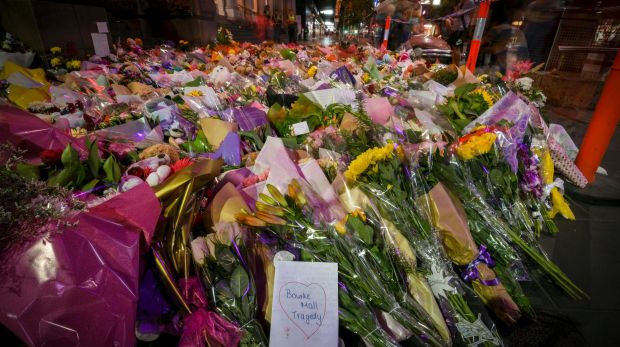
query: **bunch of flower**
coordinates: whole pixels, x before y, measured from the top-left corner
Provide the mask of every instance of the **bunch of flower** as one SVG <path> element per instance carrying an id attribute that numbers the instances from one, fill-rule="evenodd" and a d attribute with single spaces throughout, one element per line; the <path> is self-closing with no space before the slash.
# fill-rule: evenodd
<path id="1" fill-rule="evenodd" d="M 216 42 L 221 45 L 230 45 L 234 43 L 233 36 L 232 34 L 227 28 L 223 27 L 219 27 L 217 31 L 216 38 Z"/>
<path id="2" fill-rule="evenodd" d="M 389 221 L 418 253 L 419 258 L 435 297 L 446 314 L 459 323 L 462 329 L 476 321 L 476 317 L 465 300 L 460 283 L 450 279 L 458 278 L 448 266 L 441 246 L 430 225 L 415 207 L 417 203 L 412 196 L 413 189 L 401 161 L 405 157 L 402 147 L 390 143 L 383 147 L 370 149 L 353 160 L 344 175 L 349 182 L 360 187 L 378 208 L 378 212 L 385 220 Z M 473 336 L 470 342 L 477 341 L 483 336 L 494 336 L 487 327 L 480 327 L 484 333 L 480 336 Z M 400 210 L 399 206 L 411 206 Z M 465 336 L 465 330 L 460 332 Z"/>
<path id="3" fill-rule="evenodd" d="M 81 61 L 79 60 L 74 59 L 66 62 L 66 68 L 70 71 L 80 70 L 81 65 Z"/>
<path id="4" fill-rule="evenodd" d="M 301 249 L 302 260 L 309 261 L 335 262 L 339 263 L 339 279 L 343 284 L 340 288 L 360 300 L 366 307 L 355 305 L 346 299 L 341 304 L 345 310 L 340 313 L 345 326 L 352 331 L 368 332 L 363 338 L 374 346 L 393 346 L 394 344 L 386 331 L 375 325 L 377 321 L 366 319 L 367 313 L 357 317 L 342 314 L 350 311 L 367 310 L 379 310 L 387 313 L 408 330 L 414 334 L 412 338 L 419 343 L 437 346 L 443 345 L 442 339 L 433 327 L 431 319 L 419 305 L 409 298 L 402 290 L 396 279 L 389 276 L 393 271 L 393 265 L 386 259 L 379 260 L 368 244 L 373 237 L 373 231 L 356 216 L 349 216 L 345 233 L 339 234 L 333 224 L 328 224 L 320 218 L 315 224 L 320 203 L 309 188 L 303 188 L 298 181 L 294 180 L 288 186 L 288 192 L 285 196 L 274 186 L 266 185 L 271 196 L 260 194 L 261 201 L 256 203 L 257 212 L 250 214 L 245 212 L 237 216 L 239 222 L 271 233 L 282 242 Z"/>
<path id="5" fill-rule="evenodd" d="M 6 251 L 15 246 L 19 246 L 40 237 L 47 237 L 54 233 L 60 232 L 69 224 L 64 220 L 73 213 L 80 210 L 85 206 L 79 201 L 74 199 L 70 191 L 62 187 L 48 184 L 44 181 L 36 180 L 36 169 L 26 163 L 22 156 L 25 153 L 9 144 L 0 144 L 0 227 L 3 231 L 0 235 L 0 255 L 4 256 Z"/>
<path id="6" fill-rule="evenodd" d="M 4 51 L 7 52 L 11 52 L 15 53 L 16 52 L 21 53 L 25 52 L 30 51 L 22 42 L 13 37 L 10 33 L 6 32 L 3 38 L 2 39 L 0 48 Z"/>
<path id="7" fill-rule="evenodd" d="M 513 244 L 526 254 L 561 288 L 570 296 L 576 298 L 586 297 L 585 293 L 572 282 L 540 249 L 536 240 L 535 222 L 532 218 L 528 204 L 521 196 L 517 175 L 512 170 L 503 156 L 498 140 L 489 147 L 491 137 L 487 135 L 487 139 L 481 142 L 481 145 L 465 152 L 467 156 L 459 157 L 457 144 L 456 152 L 458 157 L 447 157 L 447 163 L 435 159 L 432 164 L 433 177 L 449 186 L 451 191 L 457 194 L 473 219 L 480 222 L 479 226 L 485 225 L 487 230 L 472 227 L 472 233 L 479 244 L 486 244 L 491 248 L 492 253 L 504 258 L 508 266 L 519 258 L 501 242 L 497 242 L 498 236 L 506 242 Z M 497 138 L 507 136 L 499 127 L 485 127 L 474 130 L 472 134 L 465 135 L 465 137 L 479 137 L 492 131 L 497 134 Z"/>
<path id="8" fill-rule="evenodd" d="M 519 61 L 508 70 L 505 76 L 502 76 L 502 79 L 510 89 L 524 96 L 540 109 L 544 107 L 547 99 L 543 92 L 539 88 L 533 87 L 533 79 L 527 75 L 537 71 L 544 65 L 542 64 L 533 68 L 533 62 L 529 60 L 524 61 Z"/>
<path id="9" fill-rule="evenodd" d="M 220 315 L 239 326 L 243 333 L 241 344 L 249 346 L 261 346 L 265 347 L 269 344 L 260 324 L 256 319 L 256 286 L 247 267 L 247 253 L 244 246 L 243 232 L 237 223 L 227 223 L 221 222 L 214 226 L 214 233 L 208 234 L 204 237 L 198 237 L 192 241 L 192 253 L 197 266 L 202 274 L 201 278 L 211 295 L 210 301 Z"/>
<path id="10" fill-rule="evenodd" d="M 493 105 L 493 100 L 491 95 L 485 90 L 478 87 L 478 84 L 470 83 L 457 87 L 454 91 L 454 96 L 447 98 L 445 103 L 437 106 L 438 110 L 444 114 L 455 129 L 459 133 L 474 119 L 481 115 L 486 110 Z"/>
<path id="11" fill-rule="evenodd" d="M 64 58 L 61 54 L 62 50 L 59 46 L 55 46 L 49 49 L 52 55 L 49 61 L 49 63 L 52 68 L 56 70 L 62 67 L 63 66 Z"/>

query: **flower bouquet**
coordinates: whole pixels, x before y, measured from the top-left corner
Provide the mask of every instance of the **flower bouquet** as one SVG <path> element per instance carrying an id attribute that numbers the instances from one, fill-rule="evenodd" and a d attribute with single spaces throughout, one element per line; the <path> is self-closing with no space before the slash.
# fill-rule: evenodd
<path id="1" fill-rule="evenodd" d="M 405 300 L 399 303 L 401 297 L 407 294 L 393 281 L 386 281 L 384 275 L 394 272 L 392 263 L 387 261 L 380 262 L 360 238 L 360 234 L 372 237 L 372 232 L 358 223 L 356 230 L 350 230 L 343 234 L 338 233 L 335 226 L 323 222 L 317 225 L 312 221 L 317 217 L 312 215 L 320 203 L 319 198 L 313 194 L 309 188 L 303 189 L 298 181 L 294 180 L 288 185 L 288 195 L 282 195 L 275 186 L 268 185 L 270 196 L 261 194 L 261 200 L 256 203 L 257 212 L 251 214 L 245 213 L 238 216 L 238 220 L 246 225 L 265 228 L 283 242 L 288 243 L 301 249 L 301 258 L 306 261 L 338 262 L 339 266 L 340 279 L 348 291 L 369 307 L 388 313 L 393 319 L 413 334 L 412 338 L 419 343 L 439 346 L 447 344 L 432 327 L 431 320 L 422 308 L 411 300 Z M 361 336 L 375 345 L 392 345 L 386 333 L 381 329 L 375 329 L 367 336 Z M 352 323 L 350 317 L 343 317 L 345 327 Z M 358 327 L 353 326 L 350 330 L 359 331 Z M 356 325 L 365 324 L 359 320 Z"/>
<path id="2" fill-rule="evenodd" d="M 455 280 L 459 276 L 453 275 L 439 242 L 430 225 L 426 220 L 415 208 L 417 202 L 412 199 L 410 181 L 406 176 L 401 161 L 404 156 L 402 147 L 389 143 L 383 147 L 371 149 L 356 157 L 350 164 L 344 176 L 349 182 L 359 185 L 360 189 L 372 198 L 383 218 L 390 220 L 414 248 L 425 272 L 434 294 L 439 303 L 447 312 L 454 317 L 457 328 L 461 328 L 460 332 L 463 339 L 470 342 L 493 342 L 497 343 L 497 339 L 492 332 L 481 323 L 477 323 L 476 317 L 465 300 L 461 283 Z M 471 324 L 479 324 L 477 330 L 480 335 L 471 335 Z M 413 207 L 404 209 L 397 207 L 404 205 Z"/>
<path id="3" fill-rule="evenodd" d="M 192 241 L 192 251 L 194 259 L 211 299 L 211 303 L 222 316 L 238 325 L 243 332 L 240 346 L 267 346 L 268 342 L 260 324 L 256 319 L 256 288 L 250 272 L 248 270 L 246 262 L 248 258 L 244 243 L 242 231 L 237 223 L 220 222 L 214 226 L 215 232 L 208 234 L 204 237 L 198 237 Z"/>
<path id="4" fill-rule="evenodd" d="M 561 288 L 571 297 L 579 298 L 587 295 L 575 285 L 541 250 L 531 235 L 520 230 L 515 230 L 503 217 L 503 211 L 496 210 L 488 200 L 489 197 L 501 200 L 502 196 L 488 196 L 496 188 L 486 186 L 491 178 L 485 173 L 478 177 L 473 178 L 467 164 L 462 160 L 471 159 L 487 153 L 493 149 L 497 134 L 487 131 L 483 131 L 469 138 L 469 145 L 456 147 L 456 155 L 447 155 L 443 158 L 435 156 L 433 161 L 428 163 L 432 176 L 446 185 L 463 203 L 471 222 L 473 221 L 472 233 L 477 243 L 487 245 L 492 252 L 516 272 L 516 278 L 523 278 L 519 257 L 506 243 L 507 242 L 514 245 L 531 259 Z M 497 180 L 513 187 L 516 182 L 516 178 L 495 174 Z M 459 160 L 456 156 L 463 158 Z"/>

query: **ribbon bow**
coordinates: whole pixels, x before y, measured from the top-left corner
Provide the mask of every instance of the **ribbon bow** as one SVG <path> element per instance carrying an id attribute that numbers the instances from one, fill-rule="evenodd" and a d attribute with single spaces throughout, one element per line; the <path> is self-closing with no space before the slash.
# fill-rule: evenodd
<path id="1" fill-rule="evenodd" d="M 468 264 L 466 268 L 461 275 L 464 281 L 468 281 L 479 280 L 483 285 L 488 286 L 494 286 L 498 285 L 501 281 L 497 277 L 491 280 L 483 280 L 480 276 L 477 267 L 478 264 L 482 263 L 486 264 L 490 268 L 495 266 L 495 263 L 485 245 L 480 245 L 479 254 L 473 261 Z"/>

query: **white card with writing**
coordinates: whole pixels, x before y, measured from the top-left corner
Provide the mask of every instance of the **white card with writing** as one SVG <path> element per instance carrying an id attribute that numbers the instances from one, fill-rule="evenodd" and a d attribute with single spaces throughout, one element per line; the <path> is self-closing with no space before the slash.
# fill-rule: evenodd
<path id="1" fill-rule="evenodd" d="M 110 54 L 110 50 L 108 41 L 108 37 L 106 33 L 91 33 L 91 35 L 95 52 L 95 55 L 102 57 L 108 56 Z"/>
<path id="2" fill-rule="evenodd" d="M 275 276 L 270 337 L 270 347 L 294 346 L 296 347 L 309 346 L 334 347 L 338 345 L 338 263 L 280 261 L 275 263 Z"/>
<path id="3" fill-rule="evenodd" d="M 99 33 L 108 33 L 109 31 L 108 27 L 108 23 L 106 22 L 96 22 L 97 28 Z"/>
<path id="4" fill-rule="evenodd" d="M 294 135 L 298 136 L 299 135 L 306 134 L 310 132 L 309 127 L 306 121 L 301 121 L 303 122 L 296 123 L 292 125 Z"/>

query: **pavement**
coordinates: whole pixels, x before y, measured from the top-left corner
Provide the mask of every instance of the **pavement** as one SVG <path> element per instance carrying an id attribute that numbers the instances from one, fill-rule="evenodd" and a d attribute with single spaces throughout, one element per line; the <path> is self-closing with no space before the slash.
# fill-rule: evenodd
<path id="1" fill-rule="evenodd" d="M 526 322 L 514 331 L 507 334 L 508 346 L 620 346 L 620 336 L 615 329 L 620 325 L 620 298 L 617 291 L 620 286 L 620 254 L 616 248 L 620 243 L 620 136 L 620 130 L 616 127 L 615 133 L 600 166 L 607 170 L 608 176 L 597 174 L 594 183 L 585 189 L 581 189 L 567 185 L 567 197 L 576 216 L 576 221 L 563 220 L 561 216 L 555 219 L 560 231 L 555 237 L 544 236 L 542 242 L 544 248 L 556 264 L 579 286 L 589 294 L 590 299 L 578 301 L 572 300 L 564 295 L 553 284 L 543 282 L 528 292 L 533 298 L 533 303 L 538 312 L 543 312 L 539 322 Z M 546 116 L 550 122 L 562 124 L 579 147 L 583 138 L 592 114 L 592 110 L 582 110 L 550 108 Z M 529 344 L 527 339 L 533 335 L 548 337 L 541 343 Z M 540 331 L 540 327 L 547 327 L 547 331 Z"/>

